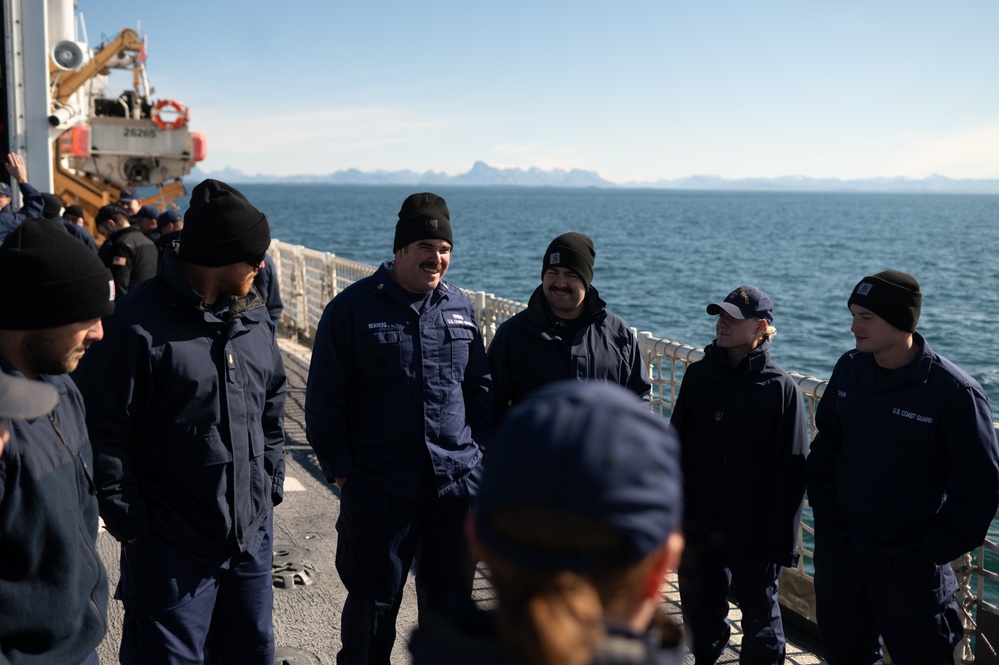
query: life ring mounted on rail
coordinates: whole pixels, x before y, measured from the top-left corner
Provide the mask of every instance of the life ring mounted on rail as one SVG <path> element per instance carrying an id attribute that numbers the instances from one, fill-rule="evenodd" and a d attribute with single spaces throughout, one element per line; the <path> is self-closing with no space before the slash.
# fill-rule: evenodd
<path id="1" fill-rule="evenodd" d="M 152 119 L 159 129 L 168 130 L 178 129 L 186 124 L 189 119 L 189 109 L 179 102 L 174 100 L 165 99 L 157 102 L 153 107 L 151 114 Z M 174 116 L 172 120 L 164 119 L 163 114 L 164 109 L 167 109 L 167 118 Z"/>

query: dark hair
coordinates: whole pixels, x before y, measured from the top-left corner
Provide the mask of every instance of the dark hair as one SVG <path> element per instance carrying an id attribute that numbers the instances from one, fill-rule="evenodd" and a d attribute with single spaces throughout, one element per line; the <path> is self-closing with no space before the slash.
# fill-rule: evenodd
<path id="1" fill-rule="evenodd" d="M 481 555 L 491 575 L 498 601 L 495 617 L 497 633 L 506 646 L 534 665 L 588 665 L 592 662 L 595 648 L 605 637 L 604 608 L 621 597 L 640 589 L 652 570 L 660 551 L 656 550 L 637 562 L 623 566 L 597 566 L 586 574 L 567 570 L 535 571 L 511 564 L 482 545 Z M 523 546 L 546 550 L 598 551 L 617 547 L 621 537 L 606 525 L 577 515 L 535 505 L 508 509 L 492 518 L 492 528 Z"/>
<path id="2" fill-rule="evenodd" d="M 103 224 L 110 219 L 114 221 L 119 225 L 125 225 L 129 223 L 129 217 L 126 211 L 122 208 L 113 204 L 100 208 L 95 218 L 95 227 L 99 228 Z"/>

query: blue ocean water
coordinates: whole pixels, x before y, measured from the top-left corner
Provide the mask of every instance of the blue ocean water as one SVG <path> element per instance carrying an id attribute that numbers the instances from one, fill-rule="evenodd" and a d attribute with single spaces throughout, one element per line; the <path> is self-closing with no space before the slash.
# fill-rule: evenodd
<path id="1" fill-rule="evenodd" d="M 777 334 L 773 357 L 788 370 L 827 379 L 838 356 L 853 346 L 846 300 L 860 277 L 886 269 L 902 269 L 918 278 L 925 298 L 919 328 L 937 351 L 957 363 L 985 387 L 994 406 L 999 403 L 999 231 L 999 196 L 842 193 L 711 192 L 646 190 L 451 187 L 434 190 L 448 200 L 456 242 L 447 278 L 457 285 L 525 302 L 540 280 L 541 258 L 552 237 L 573 230 L 593 237 L 597 253 L 593 282 L 609 305 L 632 326 L 672 340 L 702 346 L 712 341 L 714 320 L 703 308 L 745 282 L 762 287 L 774 300 Z M 405 196 L 422 188 L 312 185 L 241 185 L 242 192 L 269 217 L 274 237 L 373 265 L 390 256 L 397 211 Z"/>

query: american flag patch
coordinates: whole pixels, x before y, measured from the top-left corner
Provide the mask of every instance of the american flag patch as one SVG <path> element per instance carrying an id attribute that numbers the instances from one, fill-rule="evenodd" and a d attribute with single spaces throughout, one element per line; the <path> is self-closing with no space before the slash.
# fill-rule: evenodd
<path id="1" fill-rule="evenodd" d="M 117 256 L 113 258 L 113 265 L 118 266 L 125 266 L 127 262 L 127 258 L 123 256 Z"/>

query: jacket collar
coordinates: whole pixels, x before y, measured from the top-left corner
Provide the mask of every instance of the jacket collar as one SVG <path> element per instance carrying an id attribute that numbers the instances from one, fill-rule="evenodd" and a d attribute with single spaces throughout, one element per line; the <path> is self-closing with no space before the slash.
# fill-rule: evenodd
<path id="1" fill-rule="evenodd" d="M 180 244 L 175 242 L 165 248 L 161 254 L 156 276 L 161 279 L 170 296 L 175 302 L 188 304 L 206 315 L 218 319 L 204 303 L 202 296 L 192 288 L 183 272 L 177 252 Z M 254 284 L 246 296 L 239 297 L 231 296 L 228 319 L 232 319 L 265 307 L 265 302 Z M 252 315 L 252 319 L 261 318 Z"/>
<path id="2" fill-rule="evenodd" d="M 131 225 L 129 226 L 115 231 L 109 236 L 109 240 L 114 240 L 116 241 L 129 233 L 136 232 L 142 233 L 141 229 L 137 226 Z"/>
<path id="3" fill-rule="evenodd" d="M 543 285 L 539 285 L 530 297 L 527 309 L 529 323 L 540 331 L 545 332 L 553 336 L 558 336 L 558 332 L 554 329 L 550 323 L 551 310 L 543 291 Z M 588 290 L 584 300 L 584 312 L 581 317 L 584 326 L 606 318 L 606 302 L 602 300 L 596 288 L 591 285 Z"/>
<path id="4" fill-rule="evenodd" d="M 730 366 L 726 349 L 721 348 L 717 346 L 717 340 L 713 340 L 711 344 L 705 349 L 705 355 L 726 371 L 741 376 L 761 372 L 770 361 L 771 340 L 767 339 L 759 346 L 749 352 L 734 369 Z"/>
<path id="5" fill-rule="evenodd" d="M 878 389 L 890 387 L 906 382 L 917 384 L 924 384 L 928 381 L 931 370 L 937 355 L 931 348 L 929 344 L 919 332 L 913 332 L 913 340 L 922 347 L 910 363 L 894 371 L 878 385 L 876 375 L 877 369 L 873 354 L 854 350 L 865 381 Z"/>

